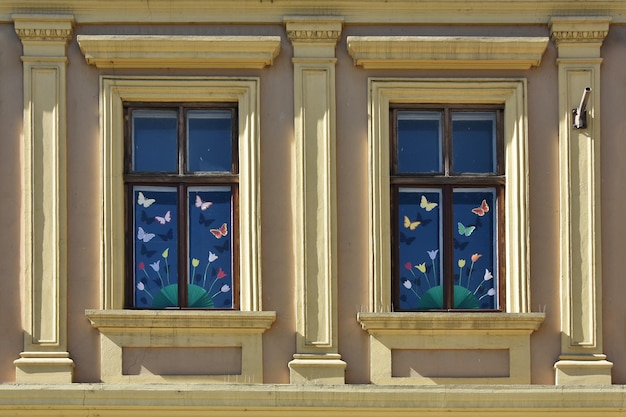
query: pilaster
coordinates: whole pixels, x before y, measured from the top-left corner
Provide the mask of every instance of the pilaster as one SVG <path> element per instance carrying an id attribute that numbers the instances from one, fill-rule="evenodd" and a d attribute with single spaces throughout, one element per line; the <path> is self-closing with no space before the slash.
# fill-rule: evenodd
<path id="1" fill-rule="evenodd" d="M 594 17 L 558 18 L 551 19 L 551 34 L 558 50 L 558 77 L 560 125 L 559 133 L 560 217 L 561 251 L 560 256 L 561 316 L 561 355 L 555 365 L 557 385 L 584 385 L 611 384 L 611 363 L 606 360 L 602 345 L 602 289 L 601 252 L 600 145 L 600 66 L 602 61 L 600 47 L 609 30 L 610 18 Z M 573 110 L 578 107 L 586 87 L 591 89 L 586 111 L 587 127 L 575 128 Z"/>
<path id="2" fill-rule="evenodd" d="M 295 205 L 297 320 L 296 353 L 293 360 L 289 363 L 291 383 L 304 384 L 345 384 L 345 363 L 338 352 L 337 337 L 336 216 L 335 161 L 335 49 L 342 28 L 342 20 L 332 17 L 293 17 L 285 20 L 287 34 L 293 46 L 294 90 L 295 175 L 296 187 Z"/>
<path id="3" fill-rule="evenodd" d="M 24 350 L 16 361 L 16 383 L 68 383 L 72 381 L 74 364 L 67 351 L 67 336 L 66 185 L 65 139 L 66 135 L 66 46 L 73 34 L 73 16 L 45 15 L 14 15 L 13 19 L 16 32 L 23 45 L 23 76 L 24 104 L 22 201 L 23 217 L 22 274 L 24 293 Z"/>

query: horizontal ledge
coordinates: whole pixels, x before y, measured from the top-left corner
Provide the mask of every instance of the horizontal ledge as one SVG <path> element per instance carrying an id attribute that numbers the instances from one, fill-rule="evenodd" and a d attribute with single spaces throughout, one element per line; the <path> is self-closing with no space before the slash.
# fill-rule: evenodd
<path id="1" fill-rule="evenodd" d="M 154 35 L 77 35 L 77 41 L 87 62 L 99 68 L 236 68 L 259 69 L 272 64 L 274 59 L 279 53 L 281 40 L 280 36 L 176 36 Z"/>
<path id="2" fill-rule="evenodd" d="M 347 49 L 355 64 L 366 69 L 527 69 L 540 64 L 541 58 L 547 47 L 549 41 L 549 37 L 479 37 L 437 36 L 347 36 Z"/>
<path id="3" fill-rule="evenodd" d="M 269 329 L 276 318 L 276 312 L 272 311 L 219 311 L 197 310 L 86 310 L 85 314 L 95 328 L 102 330 L 109 328 L 119 328 L 123 329 L 134 328 L 170 328 L 175 327 L 179 329 L 189 328 L 200 329 L 251 329 L 264 330 Z"/>
<path id="4" fill-rule="evenodd" d="M 142 405 L 150 404 L 152 416 L 172 415 L 172 408 L 176 407 L 177 415 L 199 415 L 198 407 L 215 407 L 224 415 L 243 415 L 246 408 L 276 410 L 270 415 L 295 416 L 297 411 L 315 410 L 305 415 L 340 409 L 345 414 L 348 407 L 357 408 L 359 415 L 374 415 L 366 412 L 379 410 L 378 416 L 389 415 L 389 410 L 440 410 L 443 415 L 446 411 L 468 409 L 489 411 L 495 415 L 505 414 L 504 410 L 519 410 L 523 412 L 554 410 L 556 415 L 572 415 L 571 411 L 591 413 L 594 409 L 605 411 L 611 407 L 622 411 L 626 400 L 626 385 L 600 386 L 540 386 L 536 385 L 496 386 L 490 385 L 420 386 L 332 385 L 334 386 L 251 384 L 247 385 L 163 384 L 41 384 L 23 385 L 2 384 L 0 388 L 0 412 L 13 409 L 12 415 L 34 415 L 33 410 L 42 408 L 53 414 L 50 410 L 64 410 L 64 415 L 85 415 L 85 410 L 108 410 L 103 415 L 112 415 L 141 409 Z M 72 414 L 68 410 L 82 410 Z M 24 412 L 17 414 L 18 408 Z"/>
<path id="5" fill-rule="evenodd" d="M 369 331 L 381 332 L 388 331 L 433 330 L 450 331 L 454 330 L 473 331 L 525 331 L 529 333 L 538 329 L 545 318 L 545 313 L 505 313 L 437 312 L 373 313 L 362 312 L 357 314 L 357 319 L 364 330 Z"/>

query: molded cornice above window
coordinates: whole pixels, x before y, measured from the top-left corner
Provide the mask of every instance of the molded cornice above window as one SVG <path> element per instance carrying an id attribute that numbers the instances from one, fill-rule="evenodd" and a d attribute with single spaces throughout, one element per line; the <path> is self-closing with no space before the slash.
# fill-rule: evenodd
<path id="1" fill-rule="evenodd" d="M 281 40 L 279 36 L 174 36 L 154 35 L 150 36 L 134 35 L 78 35 L 77 41 L 88 63 L 100 68 L 248 68 L 259 69 L 272 64 L 274 59 L 279 53 Z"/>
<path id="2" fill-rule="evenodd" d="M 542 56 L 549 42 L 549 37 L 479 37 L 415 36 L 348 36 L 347 41 L 348 53 L 352 56 L 355 65 L 362 66 L 366 69 L 509 69 L 524 70 L 540 64 Z"/>

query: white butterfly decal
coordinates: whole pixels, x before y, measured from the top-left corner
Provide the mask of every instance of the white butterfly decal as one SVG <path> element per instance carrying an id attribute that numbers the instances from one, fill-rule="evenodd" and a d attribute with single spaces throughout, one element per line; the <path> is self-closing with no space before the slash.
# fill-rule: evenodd
<path id="1" fill-rule="evenodd" d="M 155 220 L 159 222 L 162 226 L 163 225 L 170 222 L 171 220 L 171 211 L 168 210 L 163 217 L 157 216 L 155 216 Z"/>
<path id="2" fill-rule="evenodd" d="M 202 201 L 202 200 L 199 195 L 196 195 L 196 197 L 195 206 L 199 208 L 203 211 L 207 210 L 213 203 L 211 202 L 206 201 Z"/>
<path id="3" fill-rule="evenodd" d="M 150 206 L 156 202 L 156 201 L 157 200 L 153 199 L 146 198 L 142 192 L 139 192 L 138 195 L 137 203 L 140 205 L 141 205 L 146 208 L 150 207 Z"/>
<path id="4" fill-rule="evenodd" d="M 155 234 L 146 232 L 142 227 L 138 227 L 138 229 L 137 238 L 142 241 L 146 243 L 153 239 L 155 236 Z"/>

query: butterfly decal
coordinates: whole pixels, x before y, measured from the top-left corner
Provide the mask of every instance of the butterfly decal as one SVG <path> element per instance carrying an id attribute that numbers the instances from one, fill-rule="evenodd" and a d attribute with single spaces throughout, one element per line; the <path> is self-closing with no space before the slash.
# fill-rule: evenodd
<path id="1" fill-rule="evenodd" d="M 199 215 L 199 222 L 200 224 L 205 226 L 209 226 L 213 223 L 215 219 L 208 218 L 206 217 L 201 213 Z"/>
<path id="2" fill-rule="evenodd" d="M 221 254 L 222 253 L 228 250 L 230 247 L 229 243 L 230 243 L 228 239 L 224 241 L 222 245 L 215 245 L 213 246 L 215 250 Z"/>
<path id="3" fill-rule="evenodd" d="M 201 199 L 199 195 L 196 195 L 195 206 L 203 211 L 207 210 L 207 209 L 213 205 L 213 203 L 212 202 L 204 201 Z"/>
<path id="4" fill-rule="evenodd" d="M 219 239 L 227 235 L 228 233 L 227 227 L 227 223 L 223 223 L 223 224 L 220 228 L 216 229 L 210 229 L 210 232 L 218 239 Z"/>
<path id="5" fill-rule="evenodd" d="M 404 244 L 409 245 L 417 238 L 413 237 L 407 237 L 404 233 L 400 232 L 400 242 L 402 243 L 406 243 Z"/>
<path id="6" fill-rule="evenodd" d="M 164 215 L 163 217 L 157 216 L 154 217 L 154 219 L 160 223 L 162 225 L 163 225 L 170 222 L 171 220 L 171 212 L 169 209 Z"/>
<path id="7" fill-rule="evenodd" d="M 173 237 L 173 230 L 170 228 L 166 234 L 158 234 L 158 235 L 163 241 L 167 241 L 172 239 Z"/>
<path id="8" fill-rule="evenodd" d="M 141 221 L 149 225 L 151 225 L 155 220 L 155 218 L 151 217 L 150 218 L 144 210 L 142 210 L 141 217 Z"/>
<path id="9" fill-rule="evenodd" d="M 421 223 L 421 221 L 417 220 L 416 221 L 412 221 L 409 217 L 405 215 L 403 224 L 405 229 L 409 229 L 412 231 L 416 229 Z"/>
<path id="10" fill-rule="evenodd" d="M 145 255 L 148 257 L 152 257 L 156 252 L 156 250 L 149 251 L 143 243 L 141 246 L 141 255 Z"/>
<path id="11" fill-rule="evenodd" d="M 157 201 L 154 199 L 146 198 L 142 192 L 139 192 L 138 195 L 137 203 L 145 208 L 149 207 Z"/>
<path id="12" fill-rule="evenodd" d="M 468 246 L 470 242 L 469 241 L 463 242 L 458 241 L 455 237 L 453 240 L 453 242 L 454 248 L 457 249 L 463 250 Z"/>
<path id="13" fill-rule="evenodd" d="M 425 196 L 423 194 L 421 197 L 420 207 L 424 209 L 428 212 L 432 211 L 432 210 L 438 206 L 438 203 L 433 202 L 429 202 Z"/>
<path id="14" fill-rule="evenodd" d="M 458 223 L 458 233 L 462 236 L 470 237 L 476 228 L 475 226 L 466 226 L 459 222 Z"/>
<path id="15" fill-rule="evenodd" d="M 487 200 L 483 199 L 481 205 L 478 207 L 472 209 L 471 211 L 475 214 L 482 217 L 483 216 L 490 210 L 489 206 L 486 201 Z"/>
<path id="16" fill-rule="evenodd" d="M 142 241 L 146 243 L 153 239 L 155 236 L 155 234 L 146 232 L 142 227 L 138 227 L 138 229 L 137 238 Z"/>

